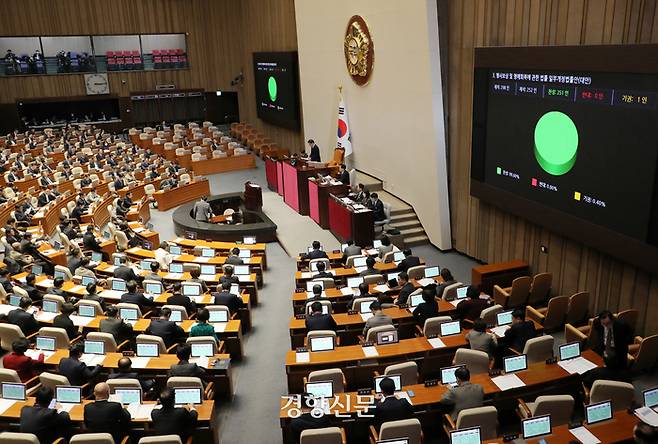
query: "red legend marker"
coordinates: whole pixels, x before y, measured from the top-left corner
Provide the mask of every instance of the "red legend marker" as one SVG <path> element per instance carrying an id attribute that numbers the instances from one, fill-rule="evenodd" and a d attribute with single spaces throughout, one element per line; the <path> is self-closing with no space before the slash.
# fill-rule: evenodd
<path id="1" fill-rule="evenodd" d="M 532 178 L 531 182 L 532 186 L 536 187 L 537 185 L 537 180 L 536 178 Z"/>

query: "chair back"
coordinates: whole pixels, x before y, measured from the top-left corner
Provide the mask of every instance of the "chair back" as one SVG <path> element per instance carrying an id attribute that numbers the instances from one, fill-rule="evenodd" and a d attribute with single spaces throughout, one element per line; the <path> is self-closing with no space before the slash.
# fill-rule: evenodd
<path id="1" fill-rule="evenodd" d="M 154 343 L 158 344 L 159 348 L 159 354 L 167 354 L 167 349 L 165 343 L 162 337 L 153 335 L 139 334 L 136 338 L 136 343 Z"/>
<path id="2" fill-rule="evenodd" d="M 384 371 L 384 375 L 401 375 L 401 385 L 405 386 L 418 384 L 418 380 L 419 376 L 418 371 L 418 366 L 416 362 L 412 361 L 401 363 L 387 366 Z"/>
<path id="3" fill-rule="evenodd" d="M 71 385 L 67 377 L 58 374 L 47 372 L 43 372 L 39 375 L 39 379 L 42 386 L 52 388 L 54 391 L 57 385 Z"/>
<path id="4" fill-rule="evenodd" d="M 422 440 L 422 431 L 420 421 L 416 418 L 412 418 L 410 419 L 384 422 L 380 427 L 379 435 L 379 439 L 383 441 L 396 439 L 407 438 L 408 440 L 408 444 L 421 444 Z"/>
<path id="5" fill-rule="evenodd" d="M 350 169 L 349 172 L 350 186 L 353 188 L 351 189 L 356 189 L 357 181 L 357 173 L 355 169 Z"/>
<path id="6" fill-rule="evenodd" d="M 552 273 L 539 273 L 533 277 L 527 304 L 534 306 L 540 306 L 545 303 L 549 296 L 552 284 Z"/>
<path id="7" fill-rule="evenodd" d="M 13 286 L 12 291 L 17 295 L 23 297 L 29 297 L 29 295 L 26 290 L 18 286 Z"/>
<path id="8" fill-rule="evenodd" d="M 528 364 L 543 362 L 547 359 L 553 357 L 553 352 L 554 338 L 550 335 L 545 335 L 537 337 L 528 340 L 524 347 L 523 353 L 527 355 L 527 360 Z"/>
<path id="9" fill-rule="evenodd" d="M 203 391 L 203 383 L 199 377 L 181 376 L 172 376 L 167 379 L 166 385 L 170 388 L 184 387 L 195 388 L 201 388 Z"/>
<path id="10" fill-rule="evenodd" d="M 367 257 L 363 255 L 352 255 L 354 256 L 349 256 L 346 261 L 346 268 L 353 268 L 354 266 L 354 261 L 356 258 L 365 257 Z"/>
<path id="11" fill-rule="evenodd" d="M 332 278 L 324 277 L 326 278 L 316 278 L 312 279 L 312 282 L 322 282 L 323 284 L 325 289 L 331 288 L 335 288 L 335 280 Z"/>
<path id="12" fill-rule="evenodd" d="M 395 326 L 393 325 L 380 325 L 382 326 L 378 326 L 370 328 L 367 333 L 365 340 L 367 342 L 376 342 L 377 338 L 377 334 L 381 332 L 393 331 L 397 330 Z"/>
<path id="13" fill-rule="evenodd" d="M 332 381 L 334 393 L 343 393 L 345 386 L 345 378 L 343 373 L 341 369 L 337 368 L 331 368 L 333 369 L 328 369 L 313 371 L 309 373 L 308 380 L 310 382 L 328 381 Z"/>
<path id="14" fill-rule="evenodd" d="M 306 338 L 306 340 L 308 345 L 310 338 L 317 337 L 326 337 L 330 336 L 334 338 L 334 344 L 336 344 L 336 340 L 337 336 L 336 332 L 332 330 L 312 330 L 307 333 Z"/>
<path id="15" fill-rule="evenodd" d="M 425 271 L 424 271 L 426 267 L 423 265 L 417 265 L 419 266 L 414 266 L 409 268 L 407 272 L 410 280 L 412 279 L 416 279 L 416 280 L 424 278 L 425 274 Z"/>
<path id="16" fill-rule="evenodd" d="M 469 370 L 471 374 L 487 373 L 489 369 L 489 357 L 486 352 L 464 348 L 460 348 L 456 350 L 455 356 L 453 361 L 453 365 L 465 365 Z"/>
<path id="17" fill-rule="evenodd" d="M 29 433 L 7 432 L 0 432 L 0 441 L 4 444 L 40 444 L 40 442 L 36 435 Z"/>
<path id="18" fill-rule="evenodd" d="M 128 247 L 128 240 L 126 235 L 123 231 L 117 230 L 116 230 L 114 235 L 117 246 L 118 249 L 122 251 L 127 249 Z"/>
<path id="19" fill-rule="evenodd" d="M 182 444 L 180 436 L 176 435 L 163 435 L 159 436 L 150 436 L 142 437 L 138 442 L 138 444 Z"/>
<path id="20" fill-rule="evenodd" d="M 551 422 L 552 426 L 568 424 L 571 419 L 575 402 L 573 397 L 570 395 L 543 395 L 537 397 L 534 403 L 529 406 L 533 417 L 534 416 L 551 415 Z"/>
<path id="21" fill-rule="evenodd" d="M 641 340 L 638 351 L 632 363 L 631 371 L 638 372 L 648 370 L 652 370 L 655 366 L 658 359 L 658 334 L 646 337 Z"/>
<path id="22" fill-rule="evenodd" d="M 0 383 L 21 383 L 20 377 L 16 371 L 12 369 L 0 368 Z M 0 388 L 0 396 L 1 394 L 1 386 Z"/>
<path id="23" fill-rule="evenodd" d="M 25 338 L 25 337 L 21 329 L 17 325 L 5 323 L 0 323 L 0 345 L 2 349 L 8 351 L 12 350 L 12 343 L 17 340 Z"/>
<path id="24" fill-rule="evenodd" d="M 208 305 L 205 307 L 209 312 L 212 311 L 222 311 L 226 312 L 226 318 L 230 320 L 231 318 L 231 314 L 229 309 L 227 306 L 219 305 Z"/>
<path id="25" fill-rule="evenodd" d="M 103 312 L 101 304 L 97 301 L 88 299 L 81 299 L 74 305 L 77 307 L 81 306 L 79 305 L 84 305 L 93 306 L 95 310 L 96 316 L 104 315 L 103 314 Z"/>
<path id="26" fill-rule="evenodd" d="M 632 407 L 635 395 L 634 387 L 631 383 L 609 380 L 596 380 L 591 387 L 590 396 L 590 403 L 594 403 L 611 400 L 613 411 L 624 410 Z"/>
<path id="27" fill-rule="evenodd" d="M 511 292 L 507 302 L 507 308 L 518 307 L 524 305 L 529 302 L 529 296 L 532 283 L 532 278 L 528 276 L 524 276 L 513 279 Z"/>
<path id="28" fill-rule="evenodd" d="M 138 317 L 142 317 L 143 315 L 141 310 L 138 304 L 129 303 L 125 302 L 120 302 L 116 304 L 117 309 L 125 308 L 136 309 L 137 311 Z M 109 278 L 108 281 L 108 286 L 111 286 L 111 283 Z"/>
<path id="29" fill-rule="evenodd" d="M 331 301 L 325 300 L 322 300 L 318 301 L 323 307 L 327 307 L 328 313 L 331 314 L 332 312 L 332 305 Z M 317 301 L 314 301 L 310 301 L 306 303 L 306 310 L 305 308 L 306 315 L 309 315 L 312 311 L 311 306 L 312 308 L 312 304 Z"/>
<path id="30" fill-rule="evenodd" d="M 55 337 L 55 345 L 56 349 L 68 349 L 70 346 L 70 341 L 67 332 L 64 328 L 52 327 L 40 327 L 38 334 L 40 336 Z"/>
<path id="31" fill-rule="evenodd" d="M 370 275 L 364 276 L 364 283 L 369 284 L 367 285 L 376 284 L 381 284 L 385 282 L 387 282 L 386 281 L 383 275 L 379 274 L 373 274 L 375 275 Z"/>
<path id="32" fill-rule="evenodd" d="M 426 319 L 423 328 L 423 334 L 425 337 L 435 335 L 440 335 L 440 324 L 446 322 L 452 321 L 452 318 L 449 316 L 439 316 Z"/>
<path id="33" fill-rule="evenodd" d="M 385 263 L 389 263 L 393 262 L 394 256 L 396 252 L 397 251 L 390 251 L 386 253 L 385 253 L 382 259 L 382 262 Z"/>
<path id="34" fill-rule="evenodd" d="M 449 301 L 456 299 L 457 293 L 457 289 L 462 287 L 465 285 L 464 284 L 460 282 L 456 282 L 453 284 L 449 285 L 445 287 L 442 295 L 442 299 Z"/>
<path id="35" fill-rule="evenodd" d="M 576 293 L 569 298 L 569 302 L 565 319 L 565 323 L 569 323 L 573 325 L 582 325 L 587 321 L 589 309 L 589 292 L 584 291 Z"/>
<path id="36" fill-rule="evenodd" d="M 111 379 L 107 379 L 107 383 L 110 388 L 110 393 L 114 394 L 117 388 L 140 388 L 141 390 L 141 385 L 139 379 L 127 378 L 115 378 Z"/>
<path id="37" fill-rule="evenodd" d="M 97 332 L 91 331 L 87 333 L 86 340 L 101 341 L 104 343 L 104 349 L 106 353 L 113 353 L 117 351 L 117 345 L 116 341 L 114 337 L 111 333 Z"/>
<path id="38" fill-rule="evenodd" d="M 500 312 L 503 311 L 503 307 L 498 304 L 493 305 L 493 306 L 486 308 L 482 311 L 480 316 L 483 320 L 488 325 L 497 323 L 497 319 L 496 315 Z"/>
<path id="39" fill-rule="evenodd" d="M 325 264 L 325 271 L 329 270 L 330 268 L 330 263 L 329 259 L 325 258 L 318 258 L 316 259 L 311 259 L 309 262 L 309 270 L 312 270 L 312 264 L 316 264 L 322 262 Z"/>
<path id="40" fill-rule="evenodd" d="M 639 309 L 627 309 L 629 310 L 624 310 L 617 313 L 616 318 L 628 324 L 633 332 L 635 332 L 638 318 L 639 318 Z"/>
<path id="41" fill-rule="evenodd" d="M 343 444 L 343 435 L 341 429 L 337 427 L 329 427 L 325 428 L 303 430 L 300 436 L 300 444 Z"/>
<path id="42" fill-rule="evenodd" d="M 169 308 L 172 312 L 177 311 L 181 313 L 181 320 L 185 320 L 189 319 L 187 311 L 185 307 L 180 305 L 172 305 L 166 304 L 161 308 Z"/>
<path id="43" fill-rule="evenodd" d="M 557 296 L 550 299 L 548 304 L 548 308 L 545 315 L 543 325 L 545 331 L 554 331 L 561 328 L 564 323 L 569 304 L 570 297 L 566 296 Z"/>
<path id="44" fill-rule="evenodd" d="M 485 406 L 466 409 L 460 411 L 457 417 L 456 424 L 457 429 L 467 428 L 479 426 L 481 433 L 481 439 L 484 440 L 493 439 L 497 437 L 498 420 L 497 419 L 497 409 L 493 406 Z"/>
<path id="45" fill-rule="evenodd" d="M 107 433 L 85 433 L 73 435 L 69 441 L 69 444 L 114 444 L 114 440 L 111 434 Z"/>
<path id="46" fill-rule="evenodd" d="M 377 300 L 377 298 L 375 297 L 368 296 L 366 297 L 361 297 L 354 299 L 351 309 L 355 310 L 360 311 L 360 309 L 361 303 L 366 302 L 369 304 Z"/>
<path id="47" fill-rule="evenodd" d="M 202 343 L 206 344 L 208 343 L 212 343 L 213 345 L 213 355 L 217 354 L 218 350 L 217 351 L 218 345 L 217 340 L 215 336 L 196 336 L 192 337 L 188 337 L 186 340 L 186 344 Z"/>

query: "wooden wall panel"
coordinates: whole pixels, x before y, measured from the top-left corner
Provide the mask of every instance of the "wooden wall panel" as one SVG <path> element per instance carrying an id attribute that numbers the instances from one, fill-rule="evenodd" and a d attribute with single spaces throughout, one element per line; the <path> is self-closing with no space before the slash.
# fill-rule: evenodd
<path id="1" fill-rule="evenodd" d="M 456 249 L 483 261 L 494 262 L 517 258 L 528 260 L 534 272 L 551 271 L 554 275 L 554 294 L 568 294 L 587 289 L 592 293 L 591 311 L 608 308 L 614 311 L 635 306 L 641 310 L 639 332 L 652 333 L 658 331 L 658 276 L 645 272 L 557 234 L 499 210 L 469 195 L 470 168 L 473 52 L 475 46 L 501 46 L 623 44 L 658 43 L 658 9 L 655 0 L 463 0 L 449 2 L 449 66 L 448 75 L 449 89 L 450 179 L 453 243 Z M 547 255 L 540 252 L 540 244 L 548 247 Z"/>
<path id="2" fill-rule="evenodd" d="M 241 119 L 255 124 L 282 146 L 289 147 L 293 152 L 303 150 L 302 131 L 291 131 L 263 123 L 256 117 L 251 55 L 255 51 L 297 50 L 295 18 L 293 0 L 1 0 L 0 5 L 0 35 L 7 36 L 164 33 L 187 32 L 188 54 L 191 68 L 184 70 L 109 73 L 111 93 L 126 97 L 132 91 L 152 90 L 158 84 L 174 84 L 178 88 L 203 88 L 207 90 L 237 90 L 239 97 Z M 69 74 L 53 76 L 35 76 L 16 78 L 0 78 L 0 103 L 12 103 L 21 98 L 74 96 L 85 95 L 83 75 Z M 230 82 L 241 70 L 245 75 L 245 83 L 240 87 L 231 87 Z"/>

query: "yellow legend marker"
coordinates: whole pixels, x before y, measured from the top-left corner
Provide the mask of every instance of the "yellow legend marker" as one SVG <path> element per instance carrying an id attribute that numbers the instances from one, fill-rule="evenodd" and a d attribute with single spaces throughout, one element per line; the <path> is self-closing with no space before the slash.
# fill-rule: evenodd
<path id="1" fill-rule="evenodd" d="M 581 199 L 581 193 L 579 192 L 574 192 L 574 198 L 575 200 L 580 201 Z"/>

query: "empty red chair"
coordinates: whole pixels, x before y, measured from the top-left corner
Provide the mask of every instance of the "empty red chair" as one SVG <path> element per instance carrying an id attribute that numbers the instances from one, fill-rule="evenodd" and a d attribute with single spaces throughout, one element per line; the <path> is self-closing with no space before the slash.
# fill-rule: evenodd
<path id="1" fill-rule="evenodd" d="M 107 58 L 114 57 L 114 51 L 108 51 L 107 50 L 106 55 Z"/>
<path id="2" fill-rule="evenodd" d="M 113 71 L 117 70 L 116 58 L 108 58 L 107 61 L 107 67 L 108 71 Z"/>
<path id="3" fill-rule="evenodd" d="M 161 55 L 161 51 L 159 50 L 154 49 L 152 52 L 152 54 L 155 58 L 155 56 L 159 56 Z"/>

